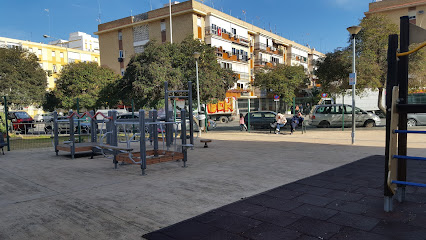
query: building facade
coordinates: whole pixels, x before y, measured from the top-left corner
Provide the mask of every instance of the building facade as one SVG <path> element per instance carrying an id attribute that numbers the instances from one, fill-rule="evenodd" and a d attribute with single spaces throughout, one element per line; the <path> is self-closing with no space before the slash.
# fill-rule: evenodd
<path id="1" fill-rule="evenodd" d="M 409 16 L 410 22 L 411 23 L 423 28 L 426 28 L 426 0 L 377 0 L 369 4 L 369 11 L 365 13 L 366 17 L 375 14 L 382 14 L 388 16 L 391 21 L 399 26 L 401 16 Z"/>
<path id="2" fill-rule="evenodd" d="M 302 65 L 311 78 L 311 86 L 315 86 L 315 77 L 313 73 L 313 66 L 314 60 L 325 55 L 315 50 L 287 39 L 207 6 L 194 0 L 190 0 L 182 3 L 175 2 L 171 5 L 173 42 L 180 42 L 190 34 L 215 48 L 218 61 L 222 68 L 229 68 L 237 74 L 238 80 L 234 87 L 227 92 L 227 97 L 256 96 L 260 98 L 269 98 L 251 86 L 255 79 L 254 68 L 268 66 L 274 67 L 278 64 Z M 133 54 L 142 52 L 148 41 L 154 39 L 160 42 L 170 42 L 170 17 L 168 3 L 165 7 L 137 15 L 124 18 L 98 25 L 98 30 L 95 34 L 99 36 L 99 42 L 102 64 L 123 75 L 130 58 Z"/>
<path id="3" fill-rule="evenodd" d="M 99 42 L 98 38 L 94 38 L 89 34 L 82 32 L 73 32 L 75 33 L 70 33 L 69 38 L 66 42 L 66 40 L 58 39 L 59 40 L 49 42 L 50 45 L 53 45 L 60 46 L 83 51 L 99 53 Z"/>
<path id="4" fill-rule="evenodd" d="M 66 64 L 76 62 L 96 62 L 100 66 L 100 54 L 97 52 L 91 52 L 74 49 L 53 45 L 38 43 L 27 41 L 0 37 L 0 47 L 7 48 L 19 47 L 25 49 L 33 53 L 38 57 L 40 66 L 46 71 L 47 82 L 47 86 L 48 90 L 54 89 L 56 80 L 60 72 Z"/>

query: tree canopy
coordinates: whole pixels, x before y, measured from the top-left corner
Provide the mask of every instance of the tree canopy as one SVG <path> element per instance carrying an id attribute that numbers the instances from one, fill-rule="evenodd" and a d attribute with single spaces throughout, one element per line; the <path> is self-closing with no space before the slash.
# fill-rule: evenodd
<path id="1" fill-rule="evenodd" d="M 131 99 L 133 99 L 137 107 L 148 108 L 160 108 L 164 106 L 164 84 L 167 80 L 170 89 L 187 89 L 187 82 L 192 80 L 193 86 L 193 98 L 196 99 L 196 64 L 192 53 L 197 52 L 201 54 L 198 61 L 198 66 L 200 94 L 201 101 L 206 102 L 216 99 L 223 99 L 227 90 L 232 86 L 235 81 L 233 74 L 230 70 L 222 69 L 217 61 L 214 49 L 206 44 L 195 39 L 189 35 L 185 40 L 180 43 L 169 44 L 171 43 L 158 44 L 154 41 L 150 41 L 145 47 L 144 52 L 133 56 L 128 65 L 124 76 L 118 84 L 110 87 L 108 91 L 115 97 L 115 101 L 121 100 L 129 104 Z"/>
<path id="2" fill-rule="evenodd" d="M 120 76 L 116 74 L 109 68 L 101 67 L 96 63 L 70 63 L 64 67 L 56 83 L 56 88 L 53 92 L 54 97 L 49 94 L 48 96 L 50 101 L 54 101 L 54 98 L 58 99 L 61 107 L 68 109 L 73 108 L 75 109 L 77 105 L 77 97 L 79 100 L 79 104 L 81 108 L 92 109 L 99 108 L 102 104 L 100 92 L 106 87 L 120 79 Z M 107 96 L 103 96 L 102 98 L 107 98 Z"/>
<path id="3" fill-rule="evenodd" d="M 271 92 L 275 94 L 279 95 L 282 100 L 287 103 L 290 103 L 295 95 L 296 89 L 302 87 L 306 87 L 305 83 L 309 80 L 306 74 L 303 66 L 291 66 L 280 64 L 273 68 L 265 67 L 267 68 L 261 68 L 256 70 L 256 77 L 254 85 L 262 89 L 266 89 Z"/>
<path id="4" fill-rule="evenodd" d="M 46 72 L 41 68 L 36 55 L 21 48 L 0 48 L 0 96 L 8 96 L 9 102 L 12 104 L 20 105 L 41 104 L 45 93 L 46 92 L 47 82 Z"/>
<path id="5" fill-rule="evenodd" d="M 361 20 L 360 25 L 362 29 L 356 36 L 356 59 L 357 81 L 356 87 L 358 92 L 362 92 L 366 88 L 376 89 L 379 91 L 378 106 L 381 110 L 385 111 L 382 101 L 383 90 L 385 89 L 387 72 L 387 60 L 388 38 L 389 35 L 398 33 L 398 26 L 390 22 L 386 16 L 382 15 L 374 15 Z M 348 83 L 349 73 L 352 72 L 352 39 L 350 38 L 348 47 L 341 49 L 337 49 L 332 53 L 327 54 L 325 58 L 320 59 L 317 64 L 318 68 L 316 73 L 324 90 L 333 93 L 341 93 L 346 91 L 349 87 Z"/>

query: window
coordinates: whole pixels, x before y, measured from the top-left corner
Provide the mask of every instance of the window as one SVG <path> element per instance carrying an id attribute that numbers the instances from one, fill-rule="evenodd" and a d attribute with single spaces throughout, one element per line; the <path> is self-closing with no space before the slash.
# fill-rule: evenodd
<path id="1" fill-rule="evenodd" d="M 120 30 L 118 33 L 118 39 L 119 41 L 122 40 L 122 33 Z"/>
<path id="2" fill-rule="evenodd" d="M 64 53 L 62 52 L 60 52 L 60 58 L 64 58 Z"/>
<path id="3" fill-rule="evenodd" d="M 269 118 L 274 118 L 277 116 L 275 114 L 271 113 L 266 113 L 265 112 L 264 117 Z"/>
<path id="4" fill-rule="evenodd" d="M 197 16 L 197 26 L 200 27 L 201 27 L 201 17 L 199 16 Z"/>
<path id="5" fill-rule="evenodd" d="M 57 82 L 57 78 L 55 78 L 53 80 L 55 84 Z"/>
<path id="6" fill-rule="evenodd" d="M 96 56 L 95 58 L 95 62 L 98 62 L 98 58 Z"/>
<path id="7" fill-rule="evenodd" d="M 54 51 L 52 51 L 52 57 L 56 57 L 56 52 Z"/>
<path id="8" fill-rule="evenodd" d="M 38 49 L 38 55 L 42 55 L 42 49 Z"/>
<path id="9" fill-rule="evenodd" d="M 161 32 L 161 38 L 163 43 L 166 42 L 166 27 L 165 20 L 162 20 L 160 24 Z"/>
<path id="10" fill-rule="evenodd" d="M 54 63 L 53 68 L 53 72 L 56 73 L 57 73 L 57 67 Z"/>
<path id="11" fill-rule="evenodd" d="M 121 68 L 121 75 L 124 76 L 125 70 L 124 68 Z"/>
<path id="12" fill-rule="evenodd" d="M 124 54 L 124 50 L 119 50 L 119 58 L 124 58 L 125 57 Z"/>
<path id="13" fill-rule="evenodd" d="M 256 118 L 261 118 L 262 116 L 262 114 L 260 113 L 255 113 L 251 114 L 251 117 Z"/>
<path id="14" fill-rule="evenodd" d="M 235 28 L 231 28 L 231 34 L 232 32 L 235 36 L 236 34 L 236 29 Z"/>

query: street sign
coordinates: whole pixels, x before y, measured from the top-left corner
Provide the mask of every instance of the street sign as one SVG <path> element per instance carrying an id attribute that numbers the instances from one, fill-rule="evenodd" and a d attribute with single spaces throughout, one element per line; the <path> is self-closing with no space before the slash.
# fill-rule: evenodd
<path id="1" fill-rule="evenodd" d="M 356 73 L 350 73 L 349 76 L 349 85 L 355 85 L 356 83 Z"/>
<path id="2" fill-rule="evenodd" d="M 327 98 L 328 96 L 328 94 L 326 93 L 322 93 L 321 96 L 323 98 Z"/>
<path id="3" fill-rule="evenodd" d="M 274 101 L 277 102 L 279 101 L 280 97 L 279 95 L 274 95 Z"/>

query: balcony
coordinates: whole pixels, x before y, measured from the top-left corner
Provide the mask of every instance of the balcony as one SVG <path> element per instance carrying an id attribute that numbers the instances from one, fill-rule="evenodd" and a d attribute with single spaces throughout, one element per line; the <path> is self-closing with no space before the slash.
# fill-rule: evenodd
<path id="1" fill-rule="evenodd" d="M 238 80 L 249 82 L 250 81 L 249 76 L 249 74 L 244 72 L 234 71 L 233 72 L 235 73 Z"/>
<path id="2" fill-rule="evenodd" d="M 270 62 L 266 60 L 268 59 L 259 59 L 255 60 L 255 64 L 254 62 L 255 67 L 265 67 L 263 66 L 273 67 L 277 66 L 277 63 L 275 62 Z"/>
<path id="3" fill-rule="evenodd" d="M 242 62 L 247 63 L 249 59 L 248 60 L 248 56 L 239 54 L 239 55 L 232 54 L 231 52 L 223 50 L 222 47 L 219 47 L 218 49 L 217 47 L 215 52 L 217 57 L 223 59 L 223 60 L 234 61 Z"/>
<path id="4" fill-rule="evenodd" d="M 272 54 L 280 55 L 281 56 L 283 55 L 283 51 L 280 49 L 276 48 L 272 46 L 266 46 L 266 44 L 262 43 L 255 43 L 254 48 L 254 50 L 256 50 Z"/>
<path id="5" fill-rule="evenodd" d="M 232 33 L 224 32 L 223 33 L 221 29 L 214 29 L 210 27 L 206 27 L 205 29 L 205 33 L 206 37 L 209 36 L 215 36 L 232 42 L 238 44 L 248 47 L 250 43 L 248 39 L 244 37 L 237 35 L 236 35 Z"/>

